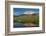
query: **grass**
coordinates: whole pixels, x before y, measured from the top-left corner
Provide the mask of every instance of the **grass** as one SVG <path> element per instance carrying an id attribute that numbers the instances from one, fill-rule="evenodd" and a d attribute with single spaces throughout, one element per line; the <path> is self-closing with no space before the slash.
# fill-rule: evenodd
<path id="1" fill-rule="evenodd" d="M 28 23 L 39 24 L 39 16 L 37 15 L 33 15 L 29 14 L 25 15 L 27 14 L 22 14 L 24 15 L 14 16 L 14 24 L 15 22 L 24 23 Z"/>

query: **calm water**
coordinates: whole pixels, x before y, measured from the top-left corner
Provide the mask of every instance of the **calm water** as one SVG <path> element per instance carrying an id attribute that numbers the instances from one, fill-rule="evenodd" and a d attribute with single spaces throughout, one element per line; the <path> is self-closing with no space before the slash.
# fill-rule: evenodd
<path id="1" fill-rule="evenodd" d="M 17 23 L 19 22 L 15 23 L 14 24 L 14 28 L 26 27 L 30 27 L 28 26 L 26 26 L 22 23 Z M 29 26 L 32 27 L 39 27 L 39 25 L 35 25 L 33 26 Z"/>
<path id="2" fill-rule="evenodd" d="M 24 27 L 24 24 L 22 23 L 14 23 L 14 27 Z"/>

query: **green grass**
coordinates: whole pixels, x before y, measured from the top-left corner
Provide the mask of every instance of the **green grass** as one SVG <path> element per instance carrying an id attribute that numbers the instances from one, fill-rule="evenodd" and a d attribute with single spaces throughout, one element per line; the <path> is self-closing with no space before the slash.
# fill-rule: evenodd
<path id="1" fill-rule="evenodd" d="M 39 16 L 37 15 L 33 15 L 30 14 L 26 15 L 14 16 L 14 22 L 26 23 L 30 23 L 39 24 Z"/>

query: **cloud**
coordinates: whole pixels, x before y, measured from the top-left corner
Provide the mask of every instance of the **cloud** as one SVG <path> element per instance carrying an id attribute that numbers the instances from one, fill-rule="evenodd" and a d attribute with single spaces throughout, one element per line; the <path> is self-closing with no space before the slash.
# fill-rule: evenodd
<path id="1" fill-rule="evenodd" d="M 37 12 L 31 11 L 27 11 L 22 14 L 30 14 L 39 13 Z"/>

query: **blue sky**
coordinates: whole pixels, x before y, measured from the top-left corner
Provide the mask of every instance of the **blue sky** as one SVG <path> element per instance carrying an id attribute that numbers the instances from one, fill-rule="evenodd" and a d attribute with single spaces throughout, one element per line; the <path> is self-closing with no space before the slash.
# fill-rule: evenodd
<path id="1" fill-rule="evenodd" d="M 16 15 L 20 15 L 25 12 L 27 11 L 31 11 L 37 13 L 35 12 L 39 12 L 39 9 L 35 9 L 34 7 L 34 9 L 30 8 L 13 8 L 13 14 Z"/>

